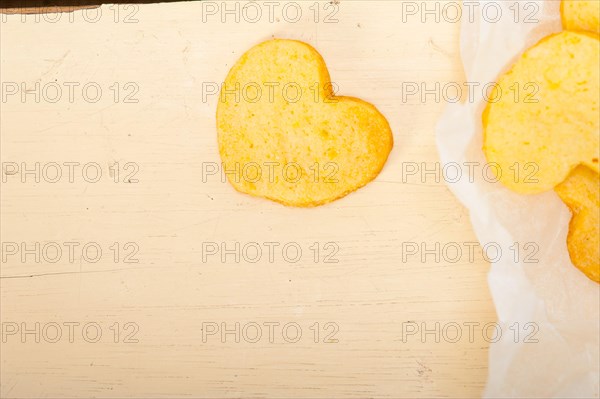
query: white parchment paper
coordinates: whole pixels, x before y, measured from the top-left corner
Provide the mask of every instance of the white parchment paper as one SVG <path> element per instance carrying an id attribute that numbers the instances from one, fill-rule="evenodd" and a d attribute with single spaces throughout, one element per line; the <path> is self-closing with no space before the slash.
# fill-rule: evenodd
<path id="1" fill-rule="evenodd" d="M 457 164 L 462 167 L 463 178 L 449 184 L 451 190 L 468 209 L 474 229 L 482 245 L 493 243 L 501 248 L 503 254 L 497 258 L 491 249 L 488 255 L 493 261 L 488 280 L 502 331 L 497 334 L 490 348 L 488 381 L 484 397 L 598 397 L 600 373 L 600 290 L 598 285 L 587 278 L 571 264 L 566 245 L 570 212 L 553 191 L 529 197 L 511 192 L 503 186 L 484 176 L 483 165 L 481 114 L 485 106 L 483 90 L 478 89 L 463 103 L 449 104 L 437 127 L 437 141 L 443 166 Z M 515 1 L 481 1 L 473 8 L 481 10 L 489 3 L 501 7 L 503 15 L 498 21 L 490 11 L 491 18 L 486 18 L 482 12 L 474 12 L 472 20 L 463 15 L 461 37 L 461 54 L 467 82 L 494 83 L 503 71 L 507 70 L 521 53 L 547 35 L 561 30 L 559 0 L 543 0 L 522 2 L 519 16 L 515 17 Z M 470 173 L 474 179 L 464 178 Z"/>

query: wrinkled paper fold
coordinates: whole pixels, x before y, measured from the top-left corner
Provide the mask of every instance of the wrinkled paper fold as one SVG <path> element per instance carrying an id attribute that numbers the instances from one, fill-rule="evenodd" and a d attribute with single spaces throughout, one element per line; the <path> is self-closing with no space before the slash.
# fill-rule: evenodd
<path id="1" fill-rule="evenodd" d="M 468 175 L 470 162 L 480 166 L 472 179 L 462 178 L 447 185 L 468 209 L 475 232 L 482 245 L 492 243 L 502 249 L 502 255 L 491 266 L 488 281 L 496 308 L 502 333 L 490 347 L 488 380 L 484 397 L 599 397 L 600 288 L 571 264 L 566 245 L 570 212 L 553 191 L 533 196 L 515 194 L 500 184 L 484 176 L 485 157 L 482 151 L 482 129 L 481 116 L 486 103 L 483 90 L 475 90 L 463 103 L 449 104 L 437 127 L 437 141 L 442 163 L 462 166 L 464 176 Z M 522 52 L 549 34 L 561 31 L 559 0 L 521 1 L 521 16 L 515 17 L 515 1 L 469 1 L 482 10 L 488 2 L 502 8 L 503 17 L 496 21 L 485 18 L 478 11 L 473 19 L 462 18 L 461 53 L 467 83 L 494 83 L 500 74 L 508 69 Z"/>

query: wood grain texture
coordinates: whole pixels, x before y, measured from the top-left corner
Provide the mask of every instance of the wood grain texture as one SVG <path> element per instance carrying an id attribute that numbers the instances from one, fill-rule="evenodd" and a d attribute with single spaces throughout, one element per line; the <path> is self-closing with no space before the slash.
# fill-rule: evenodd
<path id="1" fill-rule="evenodd" d="M 321 398 L 386 397 L 479 397 L 486 381 L 488 343 L 477 332 L 472 343 L 465 335 L 456 344 L 432 335 L 403 337 L 403 323 L 481 323 L 496 320 L 486 281 L 488 266 L 478 251 L 473 262 L 464 256 L 456 263 L 414 256 L 402 261 L 402 243 L 475 243 L 467 213 L 436 177 L 402 179 L 403 162 L 438 163 L 434 137 L 434 125 L 444 106 L 443 101 L 402 100 L 402 82 L 463 82 L 458 45 L 459 23 L 422 23 L 417 17 L 401 23 L 402 1 L 340 1 L 335 23 L 315 22 L 308 3 L 301 3 L 305 16 L 296 24 L 264 17 L 257 23 L 222 21 L 219 16 L 204 20 L 201 2 L 142 5 L 130 9 L 101 6 L 102 16 L 93 24 L 76 11 L 72 21 L 64 17 L 54 23 L 15 15 L 3 16 L 0 39 L 2 82 L 17 82 L 19 93 L 2 100 L 0 154 L 3 162 L 1 242 L 80 243 L 72 262 L 65 252 L 57 263 L 12 254 L 2 261 L 0 277 L 3 340 L 1 344 L 1 397 L 304 397 Z M 221 83 L 235 60 L 251 46 L 272 36 L 304 40 L 319 49 L 341 94 L 360 97 L 376 105 L 389 120 L 396 144 L 382 173 L 373 183 L 341 200 L 315 209 L 295 209 L 240 194 L 214 176 L 203 181 L 202 165 L 219 162 L 215 126 L 216 95 L 203 99 L 203 83 Z M 297 242 L 304 252 L 297 264 L 284 260 L 280 251 L 272 263 L 266 256 L 256 263 L 211 257 L 204 263 L 202 253 L 204 243 Z M 266 326 L 258 343 L 231 335 L 202 337 L 208 322 L 247 325 L 251 323 L 279 323 L 271 344 Z M 25 165 L 80 162 L 71 184 L 64 169 L 59 183 L 33 182 L 31 175 L 11 172 L 9 162 Z M 310 247 L 316 242 L 337 244 L 336 264 L 314 259 Z M 43 88 L 54 82 L 63 86 L 63 97 L 55 103 L 51 85 L 38 103 L 30 93 L 21 101 L 21 86 L 34 91 L 36 82 Z M 100 164 L 103 175 L 96 184 L 83 180 L 81 165 L 93 162 Z M 302 328 L 302 337 L 294 344 L 282 339 L 281 326 L 294 321 Z M 81 337 L 81 327 L 93 321 L 103 329 L 100 341 L 92 344 Z M 80 247 L 94 241 L 104 251 L 98 263 L 85 262 Z M 103 90 L 98 102 L 87 101 L 79 89 L 92 82 Z M 33 328 L 40 322 L 40 343 L 34 342 L 36 334 L 7 333 L 15 325 Z M 124 263 L 128 241 L 138 245 L 137 263 Z M 124 183 L 127 162 L 137 164 L 136 183 Z M 63 325 L 61 340 L 50 344 L 52 321 Z M 122 342 L 131 330 L 123 328 L 126 322 L 135 323 L 137 344 Z M 324 343 L 327 322 L 338 327 L 334 343 Z M 71 343 L 64 322 L 80 322 Z M 71 102 L 64 82 L 79 82 Z M 107 166 L 119 162 L 119 184 Z M 134 88 L 136 104 L 122 101 Z M 110 247 L 116 241 L 121 249 L 117 261 Z M 314 343 L 314 323 L 319 322 L 319 343 Z M 114 323 L 119 323 L 119 343 L 114 342 Z M 327 2 L 318 2 L 323 18 Z M 115 82 L 121 91 L 115 102 Z"/>

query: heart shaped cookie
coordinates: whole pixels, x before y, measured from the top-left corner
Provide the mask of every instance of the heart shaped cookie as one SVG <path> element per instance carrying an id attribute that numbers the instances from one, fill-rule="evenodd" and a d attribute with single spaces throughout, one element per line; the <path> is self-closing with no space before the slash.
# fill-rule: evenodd
<path id="1" fill-rule="evenodd" d="M 600 183 L 600 175 L 586 167 L 580 166 L 574 170 L 564 182 L 554 189 L 566 205 L 570 208 L 573 215 L 570 223 L 567 244 L 570 256 L 573 264 L 595 282 L 600 282 Z"/>
<path id="2" fill-rule="evenodd" d="M 561 3 L 561 12 L 563 27 L 567 30 L 581 30 L 600 33 L 600 0 L 563 0 Z"/>
<path id="3" fill-rule="evenodd" d="M 511 70 L 502 76 L 496 86 L 483 116 L 484 138 L 484 151 L 488 161 L 499 165 L 499 178 L 502 183 L 514 191 L 525 194 L 547 191 L 564 181 L 572 170 L 581 164 L 598 173 L 599 134 L 600 130 L 599 87 L 599 71 L 600 45 L 597 34 L 564 31 L 546 38 L 524 53 Z"/>
<path id="4" fill-rule="evenodd" d="M 384 166 L 393 145 L 392 132 L 386 119 L 373 105 L 356 98 L 335 96 L 326 65 L 319 53 L 307 43 L 291 40 L 274 39 L 260 44 L 247 51 L 231 69 L 222 87 L 217 108 L 217 125 L 219 149 L 225 174 L 229 182 L 240 192 L 270 199 L 290 206 L 307 207 L 321 205 L 340 198 L 365 185 L 376 177 Z"/>

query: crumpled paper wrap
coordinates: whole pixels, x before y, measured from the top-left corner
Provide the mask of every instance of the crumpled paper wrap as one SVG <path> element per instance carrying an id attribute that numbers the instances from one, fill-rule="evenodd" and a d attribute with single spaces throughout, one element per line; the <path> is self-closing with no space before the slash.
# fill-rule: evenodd
<path id="1" fill-rule="evenodd" d="M 482 171 L 486 161 L 482 149 L 482 129 L 481 116 L 486 104 L 483 90 L 479 89 L 462 103 L 449 104 L 437 127 L 437 141 L 442 164 L 456 163 L 462 167 L 464 177 L 447 185 L 469 211 L 472 224 L 481 244 L 493 243 L 502 249 L 502 257 L 488 256 L 498 260 L 492 263 L 488 281 L 497 312 L 501 335 L 490 345 L 489 374 L 483 397 L 598 397 L 600 374 L 600 288 L 571 264 L 566 244 L 570 212 L 553 191 L 533 196 L 522 195 L 511 192 L 500 183 L 485 177 Z M 501 7 L 504 16 L 497 22 L 483 18 L 481 12 L 473 13 L 475 19 L 462 18 L 461 53 L 467 82 L 489 83 L 497 81 L 499 75 L 510 67 L 521 53 L 549 34 L 561 31 L 559 0 L 528 1 L 527 11 L 522 8 L 519 20 L 515 22 L 514 1 L 481 1 L 473 9 L 481 9 L 492 2 Z M 471 181 L 466 163 L 476 162 L 475 172 Z M 532 18 L 524 18 L 536 10 Z"/>

